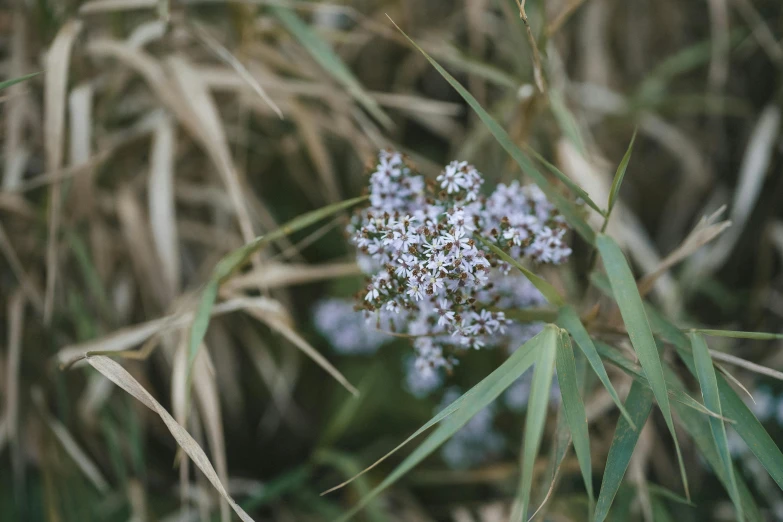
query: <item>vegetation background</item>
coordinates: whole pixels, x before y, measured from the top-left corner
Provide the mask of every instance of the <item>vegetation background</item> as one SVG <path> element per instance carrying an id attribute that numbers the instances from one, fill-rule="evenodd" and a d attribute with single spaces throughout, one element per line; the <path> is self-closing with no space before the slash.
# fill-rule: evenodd
<path id="1" fill-rule="evenodd" d="M 492 184 L 521 177 L 519 169 L 455 91 L 391 23 L 390 18 L 465 85 L 521 148 L 532 147 L 585 189 L 600 205 L 607 200 L 616 166 L 638 128 L 633 153 L 608 232 L 623 246 L 638 276 L 654 273 L 671 252 L 690 254 L 684 262 L 658 272 L 650 299 L 680 324 L 783 333 L 783 150 L 781 136 L 783 5 L 777 0 L 529 0 L 524 21 L 515 0 L 359 0 L 348 2 L 237 0 L 14 0 L 0 6 L 0 78 L 43 73 L 0 91 L 3 146 L 0 209 L 0 520 L 213 520 L 230 515 L 217 493 L 182 453 L 159 416 L 83 363 L 67 365 L 86 350 L 134 350 L 117 361 L 201 443 L 230 494 L 257 520 L 334 520 L 384 478 L 400 458 L 395 455 L 346 489 L 321 497 L 318 493 L 359 472 L 430 419 L 438 398 L 417 399 L 404 390 L 401 359 L 411 350 L 405 339 L 389 344 L 372 357 L 340 355 L 313 327 L 312 305 L 326 295 L 350 296 L 362 283 L 342 232 L 346 212 L 266 245 L 247 270 L 225 282 L 188 390 L 187 339 L 198 294 L 221 257 L 301 214 L 363 193 L 367 167 L 380 147 L 401 150 L 428 176 L 452 159 L 470 160 Z M 508 416 L 498 422 L 510 444 L 503 454 L 481 466 L 454 471 L 433 455 L 357 516 L 358 521 L 503 521 L 517 486 L 523 418 Z M 644 490 L 645 481 L 682 493 L 670 438 L 658 412 L 645 429 L 617 501 L 614 520 L 734 520 L 732 502 L 684 435 L 681 439 L 695 507 Z M 732 373 L 757 399 L 752 407 L 779 446 L 783 436 L 782 341 L 715 338 L 710 347 L 742 360 L 730 362 Z M 595 481 L 598 486 L 619 414 L 602 389 L 587 396 Z M 576 459 L 569 454 L 560 470 L 558 490 L 548 506 L 547 520 L 584 520 L 584 497 Z M 783 520 L 783 494 L 757 462 L 736 460 L 766 519 Z M 591 250 L 577 239 L 569 266 L 545 274 L 559 289 L 584 288 Z M 449 381 L 467 389 L 503 362 L 501 352 L 472 353 Z M 312 360 L 319 353 L 360 390 L 357 399 Z M 550 483 L 545 450 L 534 467 L 539 501 Z M 726 205 L 703 234 L 677 250 L 698 221 Z M 611 368 L 618 389 L 628 389 L 630 378 Z M 549 448 L 556 417 L 550 414 L 543 446 Z"/>

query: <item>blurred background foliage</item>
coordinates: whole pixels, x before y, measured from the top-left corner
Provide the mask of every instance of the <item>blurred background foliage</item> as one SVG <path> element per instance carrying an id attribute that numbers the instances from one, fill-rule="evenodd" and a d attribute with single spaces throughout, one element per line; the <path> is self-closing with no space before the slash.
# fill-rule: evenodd
<path id="1" fill-rule="evenodd" d="M 362 469 L 428 421 L 443 394 L 418 399 L 403 385 L 408 342 L 396 339 L 371 356 L 341 354 L 313 326 L 313 304 L 326 296 L 350 297 L 362 284 L 342 232 L 347 213 L 275 242 L 221 289 L 221 301 L 235 306 L 212 321 L 193 379 L 193 407 L 180 395 L 187 322 L 171 319 L 194 308 L 194 297 L 221 256 L 304 212 L 363 193 L 367 167 L 380 147 L 401 150 L 429 177 L 451 158 L 471 161 L 492 184 L 519 178 L 520 171 L 447 83 L 392 25 L 389 17 L 462 82 L 521 146 L 538 150 L 602 204 L 634 129 L 638 129 L 634 153 L 609 232 L 624 246 L 639 276 L 653 272 L 703 217 L 727 204 L 728 231 L 657 280 L 651 298 L 679 322 L 742 330 L 783 332 L 783 185 L 780 130 L 783 59 L 783 5 L 777 0 L 529 0 L 526 25 L 514 0 L 358 0 L 350 2 L 235 0 L 14 0 L 0 7 L 0 78 L 44 73 L 2 91 L 2 190 L 0 194 L 0 396 L 0 520 L 211 520 L 226 516 L 213 489 L 200 473 L 184 465 L 175 442 L 156 416 L 87 366 L 61 367 L 86 349 L 140 349 L 151 357 L 120 362 L 204 447 L 234 498 L 258 520 L 328 520 L 338 516 L 391 469 L 384 463 L 347 489 L 321 498 L 319 493 Z M 505 442 L 489 459 L 459 470 L 440 457 L 431 457 L 357 518 L 367 520 L 503 521 L 517 483 L 522 417 L 504 409 L 493 422 Z M 614 520 L 732 520 L 729 499 L 683 437 L 695 508 L 635 490 L 645 479 L 679 491 L 671 444 L 659 415 L 649 425 L 614 509 Z M 755 396 L 754 410 L 777 442 L 783 439 L 783 386 L 773 377 L 738 368 L 734 374 Z M 597 485 L 618 416 L 598 390 L 587 400 Z M 548 520 L 581 520 L 585 500 L 575 459 L 567 457 Z M 782 343 L 721 339 L 712 347 L 773 369 L 783 367 Z M 751 460 L 742 469 L 769 520 L 783 519 L 783 495 Z M 469 353 L 446 384 L 467 389 L 499 365 L 504 352 Z M 576 239 L 571 264 L 546 276 L 570 293 L 583 286 L 590 252 Z M 362 394 L 355 399 L 299 350 L 291 335 L 321 352 Z M 548 488 L 545 454 L 536 467 L 542 495 Z M 242 305 L 247 296 L 263 300 L 262 311 Z M 627 388 L 628 378 L 616 371 L 611 375 Z"/>

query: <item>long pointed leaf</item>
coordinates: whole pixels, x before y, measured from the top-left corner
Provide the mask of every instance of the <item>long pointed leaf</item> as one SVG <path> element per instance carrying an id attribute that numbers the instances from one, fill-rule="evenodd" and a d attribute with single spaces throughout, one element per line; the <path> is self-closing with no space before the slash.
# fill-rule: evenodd
<path id="1" fill-rule="evenodd" d="M 634 277 L 623 254 L 615 241 L 605 234 L 598 234 L 596 244 L 603 260 L 613 293 L 634 348 L 673 438 L 680 468 L 684 488 L 688 499 L 689 495 L 687 479 L 681 453 L 674 426 L 665 379 L 659 353 L 654 339 Z"/>
<path id="2" fill-rule="evenodd" d="M 634 133 L 627 149 L 616 171 L 611 187 L 609 197 L 607 213 L 607 219 L 613 208 L 619 195 L 619 191 L 625 175 L 631 156 L 636 136 L 636 130 Z"/>
<path id="3" fill-rule="evenodd" d="M 575 451 L 588 495 L 591 517 L 593 512 L 594 496 L 592 484 L 592 472 L 590 446 L 587 418 L 584 405 L 578 387 L 576 368 L 572 346 L 568 334 L 563 330 L 558 340 L 556 352 L 556 366 L 563 406 L 571 435 Z"/>
<path id="4" fill-rule="evenodd" d="M 630 416 L 623 405 L 609 378 L 603 363 L 589 334 L 585 328 L 575 310 L 570 305 L 561 307 L 556 323 L 568 331 L 584 354 L 601 382 L 617 406 L 621 413 L 629 423 L 632 428 L 636 428 Z"/>
<path id="5" fill-rule="evenodd" d="M 392 21 L 395 26 L 405 37 L 433 66 L 460 95 L 470 106 L 490 131 L 498 142 L 515 161 L 520 167 L 541 189 L 579 235 L 589 243 L 593 244 L 595 240 L 595 233 L 586 222 L 575 205 L 558 194 L 553 187 L 522 150 L 516 146 L 510 136 L 464 87 L 435 60 L 420 47 L 403 31 Z"/>
<path id="6" fill-rule="evenodd" d="M 735 331 L 706 329 L 694 329 L 693 331 L 704 335 L 731 338 L 739 338 L 757 340 L 778 340 L 783 339 L 783 334 L 770 333 L 766 332 L 753 332 Z"/>
<path id="7" fill-rule="evenodd" d="M 692 333 L 690 337 L 695 367 L 705 406 L 718 413 L 722 414 L 716 375 L 708 348 L 703 336 L 697 333 Z M 725 426 L 721 420 L 714 418 L 708 418 L 712 434 L 722 462 L 727 474 L 729 485 L 729 492 L 735 504 L 738 520 L 744 521 L 744 516 L 734 474 Z"/>
<path id="8" fill-rule="evenodd" d="M 349 93 L 371 114 L 388 129 L 393 128 L 393 122 L 383 111 L 378 104 L 366 91 L 343 61 L 325 41 L 305 23 L 299 17 L 295 12 L 287 7 L 279 6 L 269 6 L 270 10 L 276 16 L 322 67 L 347 89 Z"/>
<path id="9" fill-rule="evenodd" d="M 344 516 L 339 520 L 343 522 L 350 519 L 371 501 L 438 448 L 453 435 L 476 414 L 492 402 L 533 364 L 537 360 L 541 346 L 551 346 L 557 334 L 555 327 L 548 327 L 517 350 L 499 367 L 464 395 L 459 407 L 452 409 L 451 415 L 446 416 L 433 433 L 407 457 L 377 486 Z"/>
<path id="10" fill-rule="evenodd" d="M 561 333 L 553 326 L 549 326 L 544 330 L 549 334 L 540 344 L 532 381 L 530 397 L 528 402 L 524 434 L 521 478 L 519 491 L 512 515 L 510 520 L 523 522 L 527 519 L 535 461 L 540 447 L 548 407 L 556 354 L 556 346 Z"/>
<path id="11" fill-rule="evenodd" d="M 7 80 L 0 82 L 0 90 L 2 90 L 12 86 L 18 83 L 25 81 L 34 77 L 40 74 L 40 72 L 37 72 L 29 74 L 23 76 Z"/>
<path id="12" fill-rule="evenodd" d="M 628 466 L 642 429 L 634 430 L 624 418 L 620 417 L 608 455 L 599 497 L 597 501 L 594 522 L 601 522 L 605 520 Z M 646 421 L 651 411 L 653 395 L 650 390 L 634 380 L 625 402 L 625 406 L 632 416 L 635 425 L 642 427 Z"/>
<path id="13" fill-rule="evenodd" d="M 546 298 L 548 302 L 557 306 L 562 306 L 565 302 L 557 290 L 548 282 L 523 266 L 509 255 L 489 240 L 479 236 L 477 236 L 482 243 L 487 246 L 490 250 L 504 261 L 518 269 L 541 293 Z"/>

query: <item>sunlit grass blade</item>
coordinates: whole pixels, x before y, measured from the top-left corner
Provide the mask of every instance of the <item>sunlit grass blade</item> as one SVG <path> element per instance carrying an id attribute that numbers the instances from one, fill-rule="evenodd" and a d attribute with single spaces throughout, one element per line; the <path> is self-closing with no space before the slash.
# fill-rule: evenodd
<path id="1" fill-rule="evenodd" d="M 589 194 L 570 178 L 556 167 L 555 165 L 546 160 L 543 156 L 533 149 L 529 147 L 525 147 L 525 151 L 527 152 L 543 165 L 556 177 L 564 184 L 577 196 L 583 199 L 586 204 L 603 216 L 605 215 L 605 211 L 598 206 L 589 196 Z"/>
<path id="2" fill-rule="evenodd" d="M 736 338 L 756 340 L 778 340 L 783 339 L 783 334 L 770 333 L 766 332 L 753 332 L 735 331 L 706 329 L 693 329 L 692 331 L 705 335 L 717 337 Z"/>
<path id="3" fill-rule="evenodd" d="M 209 280 L 202 293 L 194 320 L 190 330 L 188 365 L 188 375 L 191 375 L 192 367 L 209 325 L 211 311 L 216 301 L 220 284 L 227 279 L 247 262 L 253 254 L 273 241 L 293 233 L 365 200 L 367 196 L 362 196 L 337 203 L 303 214 L 285 224 L 275 231 L 260 237 L 223 257 L 216 265 Z"/>
<path id="4" fill-rule="evenodd" d="M 626 409 L 631 413 L 634 424 L 640 428 L 634 430 L 624 418 L 620 416 L 608 455 L 600 492 L 596 505 L 594 522 L 603 522 L 606 518 L 614 498 L 621 484 L 640 434 L 641 428 L 647 420 L 652 408 L 653 393 L 638 382 L 633 382 L 625 403 Z"/>
<path id="5" fill-rule="evenodd" d="M 621 413 L 630 424 L 632 428 L 636 428 L 630 416 L 626 410 L 611 382 L 601 359 L 591 338 L 575 310 L 570 305 L 561 307 L 556 323 L 569 332 L 586 357 L 591 366 L 601 382 L 617 406 Z"/>
<path id="6" fill-rule="evenodd" d="M 722 414 L 716 374 L 708 348 L 703 336 L 698 333 L 691 333 L 690 337 L 695 367 L 705 406 L 715 412 Z M 744 517 L 736 485 L 725 426 L 721 420 L 714 418 L 709 418 L 711 431 L 722 462 L 726 470 L 730 487 L 729 492 L 736 507 L 738 520 L 743 521 Z"/>
<path id="7" fill-rule="evenodd" d="M 42 74 L 39 72 L 28 74 L 23 76 L 7 80 L 0 82 L 0 91 L 12 86 L 18 83 L 23 82 L 36 76 Z"/>
<path id="8" fill-rule="evenodd" d="M 271 11 L 295 37 L 318 63 L 341 84 L 345 87 L 350 94 L 374 117 L 388 129 L 393 128 L 393 123 L 387 114 L 383 111 L 375 100 L 370 96 L 343 61 L 325 41 L 305 23 L 299 17 L 295 12 L 287 7 L 279 6 L 269 6 Z"/>
<path id="9" fill-rule="evenodd" d="M 514 142 L 508 134 L 497 122 L 462 85 L 435 60 L 420 47 L 403 31 L 392 21 L 395 26 L 415 48 L 419 51 L 460 95 L 470 106 L 490 131 L 498 142 L 516 162 L 524 172 L 531 177 L 565 218 L 572 228 L 590 244 L 594 243 L 595 233 L 580 214 L 579 209 L 571 202 L 562 197 L 538 170 L 530 159 Z"/>
<path id="10" fill-rule="evenodd" d="M 560 387 L 563 407 L 568 424 L 577 458 L 588 495 L 590 516 L 592 516 L 594 505 L 594 494 L 592 484 L 592 474 L 590 444 L 587 418 L 584 405 L 579 390 L 573 351 L 569 335 L 565 330 L 561 330 L 556 349 L 556 366 L 558 381 Z"/>
<path id="11" fill-rule="evenodd" d="M 522 265 L 489 240 L 477 235 L 476 237 L 495 254 L 507 263 L 513 266 L 523 273 L 528 280 L 533 284 L 550 303 L 557 306 L 561 306 L 565 304 L 563 297 L 559 293 L 551 284 Z"/>
<path id="12" fill-rule="evenodd" d="M 685 470 L 674 426 L 665 379 L 658 349 L 654 339 L 634 277 L 622 252 L 616 242 L 608 236 L 600 233 L 597 237 L 596 244 L 603 260 L 607 275 L 633 347 L 651 387 L 673 439 L 683 481 L 686 497 L 690 497 Z"/>
<path id="13" fill-rule="evenodd" d="M 437 449 L 475 415 L 494 400 L 531 366 L 539 357 L 539 352 L 543 346 L 553 346 L 557 333 L 556 327 L 549 326 L 514 352 L 504 363 L 446 409 L 450 411 L 448 416 L 439 415 L 443 420 L 433 433 L 394 469 L 390 474 L 343 517 L 340 521 L 349 520 L 376 497 Z M 427 424 L 431 425 L 435 423 L 435 417 Z M 458 407 L 453 405 L 459 401 Z"/>
<path id="14" fill-rule="evenodd" d="M 636 136 L 636 132 L 635 130 L 628 147 L 617 169 L 611 186 L 606 216 L 610 215 L 617 200 L 622 183 L 631 157 Z"/>
<path id="15" fill-rule="evenodd" d="M 560 330 L 553 326 L 548 326 L 543 333 L 548 333 L 539 346 L 530 390 L 530 397 L 528 402 L 524 433 L 522 463 L 520 486 L 510 521 L 523 522 L 527 520 L 532 484 L 535 461 L 541 444 L 548 407 L 553 376 L 558 341 L 561 335 Z"/>
<path id="16" fill-rule="evenodd" d="M 756 417 L 722 375 L 717 378 L 722 409 L 725 416 L 735 421 L 733 428 L 743 439 L 749 448 L 759 460 L 779 487 L 783 489 L 783 454 L 778 446 Z M 690 344 L 686 335 L 681 332 L 677 327 L 665 319 L 656 311 L 650 307 L 648 313 L 655 330 L 675 346 L 678 354 L 695 377 L 696 373 L 695 366 L 690 349 Z"/>

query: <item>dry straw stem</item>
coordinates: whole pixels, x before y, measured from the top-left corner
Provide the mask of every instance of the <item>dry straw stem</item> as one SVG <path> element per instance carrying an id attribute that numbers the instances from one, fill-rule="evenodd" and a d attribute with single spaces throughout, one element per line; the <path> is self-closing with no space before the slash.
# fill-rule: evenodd
<path id="1" fill-rule="evenodd" d="M 6 434 L 11 446 L 11 456 L 15 491 L 21 491 L 23 477 L 22 473 L 23 455 L 19 442 L 19 378 L 22 349 L 22 338 L 24 326 L 25 297 L 23 293 L 17 290 L 8 301 L 8 335 L 7 342 L 8 354 L 6 371 L 5 410 Z"/>
<path id="2" fill-rule="evenodd" d="M 44 95 L 45 107 L 45 118 L 44 125 L 47 169 L 51 171 L 59 170 L 62 166 L 65 140 L 64 133 L 67 89 L 70 58 L 72 46 L 82 27 L 82 22 L 72 19 L 60 29 L 46 57 L 45 91 Z M 50 187 L 49 234 L 46 258 L 47 272 L 46 289 L 44 305 L 44 323 L 50 324 L 54 303 L 54 295 L 57 276 L 59 231 L 62 196 L 60 183 L 56 182 Z"/>
<path id="3" fill-rule="evenodd" d="M 215 488 L 231 507 L 243 522 L 253 522 L 253 520 L 229 495 L 206 455 L 190 434 L 178 423 L 174 419 L 124 368 L 114 361 L 104 356 L 93 356 L 87 358 L 87 362 L 102 374 L 160 416 L 179 446 L 184 450 Z"/>

